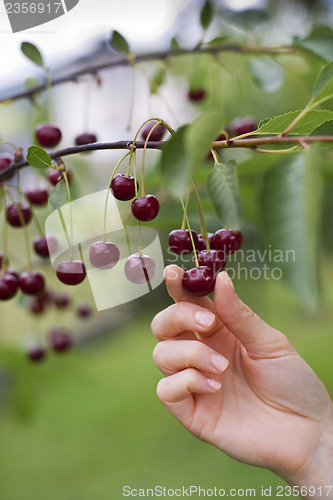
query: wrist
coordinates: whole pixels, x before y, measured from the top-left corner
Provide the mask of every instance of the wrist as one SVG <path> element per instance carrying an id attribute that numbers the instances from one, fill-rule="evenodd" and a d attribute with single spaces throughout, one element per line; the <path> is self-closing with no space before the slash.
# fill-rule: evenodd
<path id="1" fill-rule="evenodd" d="M 284 478 L 290 485 L 294 486 L 303 487 L 304 494 L 303 498 L 321 499 L 323 495 L 328 499 L 333 500 L 333 416 L 330 421 L 326 421 L 321 424 L 318 429 L 318 439 L 314 449 L 305 460 L 302 467 L 286 476 Z M 311 486 L 312 493 L 308 494 L 306 493 Z M 315 490 L 315 495 L 312 494 Z M 331 487 L 330 491 L 327 490 Z"/>

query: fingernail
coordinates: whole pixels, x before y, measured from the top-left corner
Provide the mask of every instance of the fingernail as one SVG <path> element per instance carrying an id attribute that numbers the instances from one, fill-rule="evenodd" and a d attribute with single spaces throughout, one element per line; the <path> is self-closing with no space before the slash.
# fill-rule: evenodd
<path id="1" fill-rule="evenodd" d="M 229 363 L 229 361 L 222 356 L 218 354 L 214 353 L 211 357 L 211 364 L 217 371 L 222 372 L 228 367 Z"/>
<path id="2" fill-rule="evenodd" d="M 168 271 L 170 271 L 168 267 L 165 267 L 163 272 L 163 276 L 165 280 L 168 279 L 170 272 Z"/>
<path id="3" fill-rule="evenodd" d="M 195 318 L 196 323 L 202 327 L 206 328 L 212 325 L 215 319 L 215 315 L 211 312 L 207 311 L 197 311 L 194 316 Z"/>
<path id="4" fill-rule="evenodd" d="M 222 384 L 216 380 L 208 378 L 207 379 L 207 384 L 212 390 L 217 391 L 221 388 Z"/>

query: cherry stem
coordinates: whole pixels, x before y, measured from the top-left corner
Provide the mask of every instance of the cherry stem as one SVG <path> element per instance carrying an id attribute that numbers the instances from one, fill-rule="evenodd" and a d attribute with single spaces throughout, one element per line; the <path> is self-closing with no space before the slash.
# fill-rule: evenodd
<path id="1" fill-rule="evenodd" d="M 66 170 L 63 170 L 62 173 L 63 178 L 65 182 L 67 191 L 69 207 L 70 217 L 70 261 L 74 260 L 73 259 L 73 218 L 71 200 L 70 188 L 69 185 L 68 178 Z"/>
<path id="2" fill-rule="evenodd" d="M 4 278 L 6 270 L 7 249 L 8 247 L 8 224 L 6 218 L 6 210 L 4 206 L 4 217 L 3 238 L 3 254 L 2 267 L 1 274 L 2 278 Z M 6 190 L 5 186 L 4 188 L 3 186 L 3 192 L 5 195 Z"/>
<path id="3" fill-rule="evenodd" d="M 131 96 L 130 109 L 127 130 L 130 131 L 132 127 L 133 117 L 134 112 L 135 92 L 135 66 L 133 63 L 131 66 Z"/>
<path id="4" fill-rule="evenodd" d="M 211 153 L 214 159 L 214 161 L 216 165 L 220 165 L 221 163 L 221 161 L 216 151 L 217 150 L 211 149 Z"/>
<path id="5" fill-rule="evenodd" d="M 108 202 L 111 185 L 114 177 L 120 165 L 125 158 L 129 155 L 130 155 L 130 152 L 127 152 L 118 162 L 115 168 L 114 169 L 109 182 L 107 190 L 104 213 L 103 230 L 103 240 L 105 243 L 106 239 L 106 234 L 107 216 Z"/>
<path id="6" fill-rule="evenodd" d="M 46 91 L 46 109 L 47 117 L 48 121 L 50 121 L 51 109 L 51 98 L 52 80 L 52 76 L 51 72 L 49 68 L 45 67 L 46 81 L 45 89 Z"/>
<path id="7" fill-rule="evenodd" d="M 199 211 L 200 219 L 201 233 L 203 237 L 204 235 L 206 242 L 206 247 L 207 251 L 210 251 L 210 246 L 208 237 L 207 233 L 207 229 L 206 225 L 203 211 L 201 202 L 197 188 L 197 187 L 193 179 L 192 178 L 192 183 L 197 199 Z"/>
<path id="8" fill-rule="evenodd" d="M 188 208 L 189 200 L 191 189 L 191 184 L 190 182 L 188 190 L 185 205 L 185 209 L 187 213 Z M 183 231 L 185 230 L 186 222 L 185 212 L 184 211 L 182 224 L 181 226 L 181 230 Z"/>
<path id="9" fill-rule="evenodd" d="M 10 193 L 10 192 L 6 190 L 6 194 L 14 204 L 15 205 L 17 209 L 18 215 L 23 231 L 26 248 L 27 257 L 28 271 L 30 274 L 32 271 L 32 263 L 28 231 L 26 225 L 20 205 L 16 202 L 15 201 L 13 197 Z"/>
<path id="10" fill-rule="evenodd" d="M 141 196 L 143 197 L 145 196 L 144 181 L 144 175 L 145 157 L 146 153 L 147 145 L 151 136 L 153 132 L 158 126 L 162 124 L 162 120 L 159 120 L 151 129 L 149 132 L 145 141 L 143 152 L 142 163 L 142 169 L 141 188 Z"/>
<path id="11" fill-rule="evenodd" d="M 136 151 L 134 151 L 133 158 L 133 171 L 134 175 L 135 193 L 135 198 L 138 198 L 138 194 L 137 177 L 136 160 Z"/>
<path id="12" fill-rule="evenodd" d="M 131 150 L 131 155 L 132 155 L 136 146 L 136 141 L 139 135 L 139 134 L 145 125 L 152 121 L 160 121 L 163 126 L 168 130 L 171 135 L 175 132 L 165 121 L 160 118 L 151 118 L 147 120 L 140 126 L 140 127 L 137 132 L 132 143 Z"/>
<path id="13" fill-rule="evenodd" d="M 138 230 L 139 249 L 139 253 L 138 251 L 139 256 L 142 256 L 142 243 L 141 226 L 139 219 L 137 222 Z"/>
<path id="14" fill-rule="evenodd" d="M 196 249 L 193 237 L 186 210 L 182 199 L 181 197 L 181 202 L 184 213 L 186 220 L 187 225 L 189 232 L 193 250 L 194 254 L 195 266 L 199 268 L 199 264 L 197 256 Z"/>
<path id="15" fill-rule="evenodd" d="M 132 253 L 130 242 L 130 240 L 128 232 L 127 226 L 124 225 L 124 229 L 125 233 L 126 241 L 129 253 L 130 256 Z"/>

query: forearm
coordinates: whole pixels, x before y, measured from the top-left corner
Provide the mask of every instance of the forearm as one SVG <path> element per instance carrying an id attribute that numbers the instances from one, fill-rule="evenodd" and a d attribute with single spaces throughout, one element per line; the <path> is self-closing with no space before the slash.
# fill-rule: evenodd
<path id="1" fill-rule="evenodd" d="M 323 427 L 315 452 L 312 457 L 308 457 L 308 461 L 302 469 L 285 478 L 290 485 L 297 487 L 302 497 L 306 499 L 321 500 L 326 499 L 333 500 L 333 420 Z"/>

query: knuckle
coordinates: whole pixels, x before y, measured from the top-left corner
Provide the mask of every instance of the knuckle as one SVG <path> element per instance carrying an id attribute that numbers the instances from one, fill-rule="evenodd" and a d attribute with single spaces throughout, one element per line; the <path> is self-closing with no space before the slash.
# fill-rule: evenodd
<path id="1" fill-rule="evenodd" d="M 190 346 L 191 346 L 188 350 L 188 356 L 189 366 L 198 364 L 199 361 L 203 359 L 205 352 L 205 348 L 206 346 L 198 341 L 194 340 L 192 340 Z"/>
<path id="2" fill-rule="evenodd" d="M 158 330 L 160 319 L 161 312 L 154 316 L 154 318 L 151 323 L 151 329 L 154 335 L 157 336 L 158 334 Z"/>
<path id="3" fill-rule="evenodd" d="M 163 348 L 163 344 L 162 343 L 158 343 L 155 347 L 152 354 L 154 363 L 158 366 L 160 363 L 162 355 Z"/>

